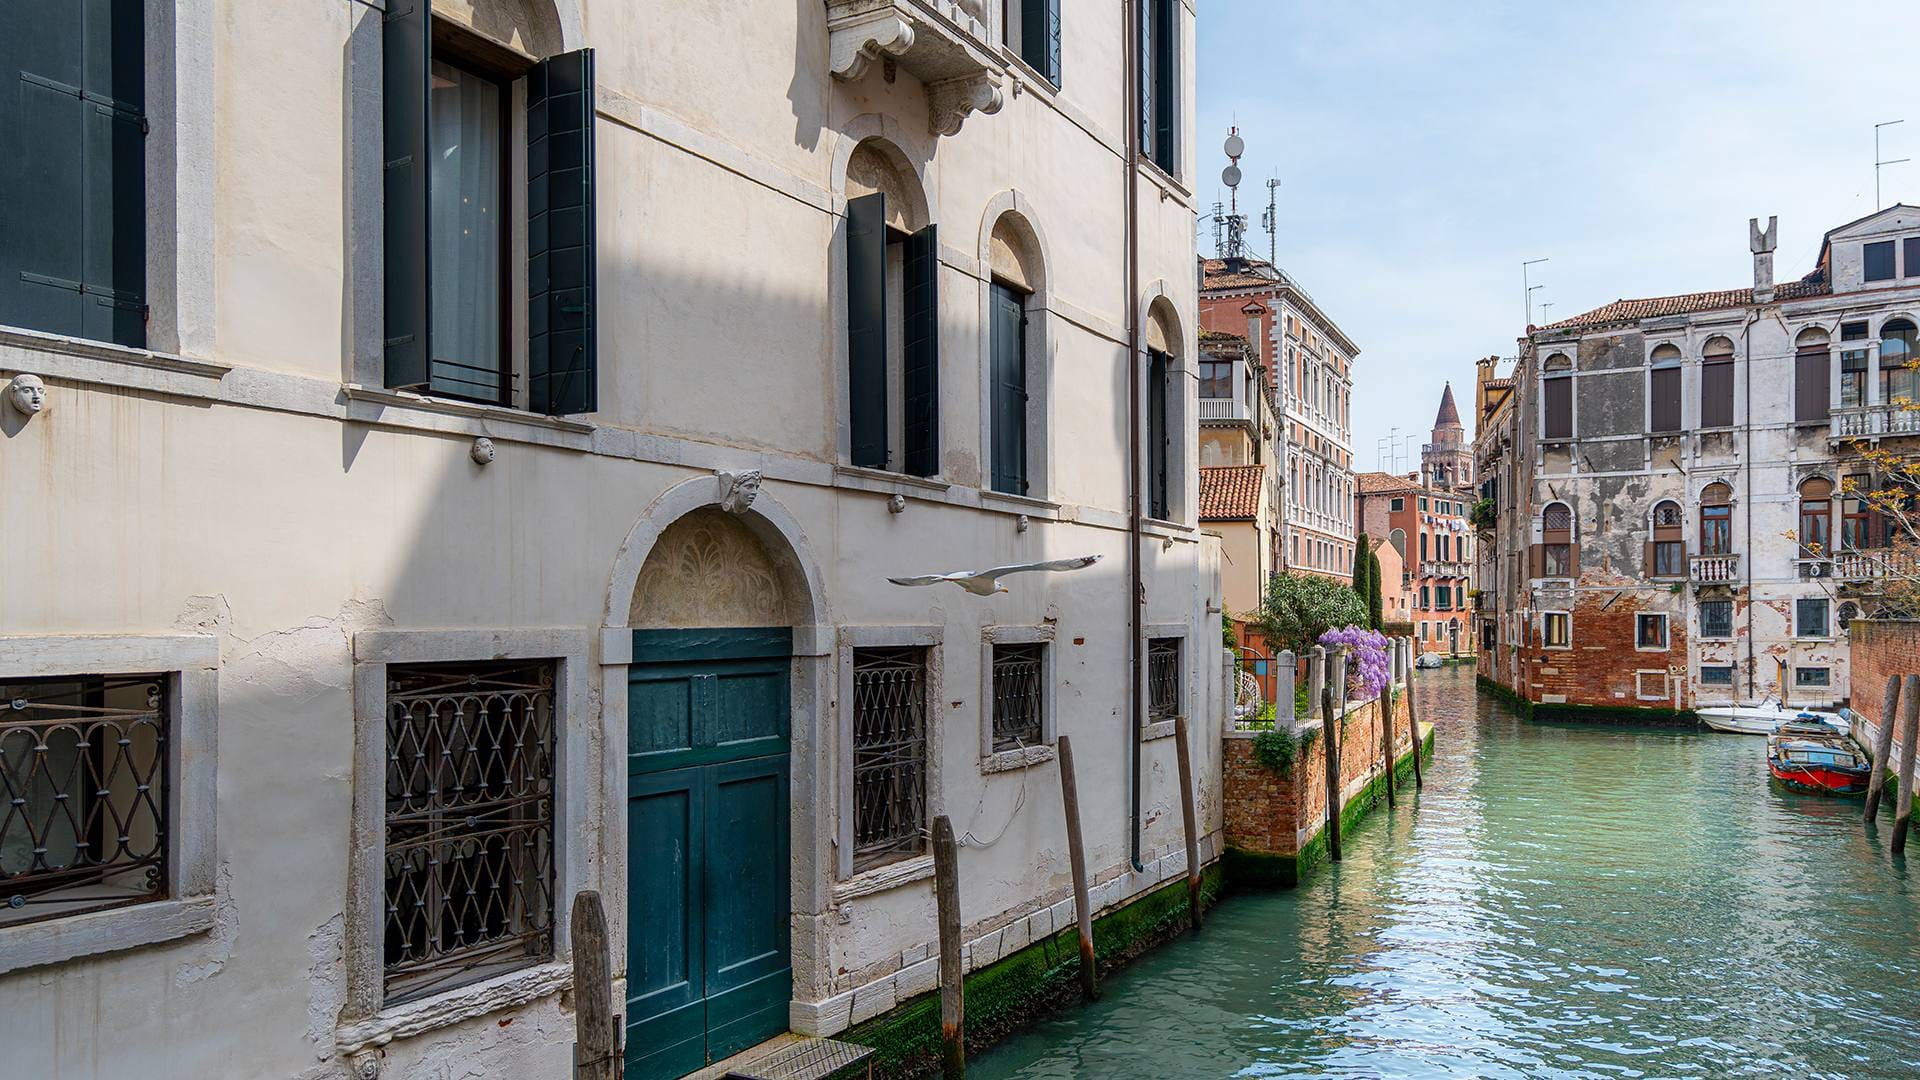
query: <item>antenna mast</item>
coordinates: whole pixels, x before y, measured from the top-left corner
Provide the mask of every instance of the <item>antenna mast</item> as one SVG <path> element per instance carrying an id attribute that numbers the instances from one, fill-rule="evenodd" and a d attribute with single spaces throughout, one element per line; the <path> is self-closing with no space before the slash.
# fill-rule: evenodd
<path id="1" fill-rule="evenodd" d="M 1277 190 L 1281 183 L 1277 176 L 1269 179 L 1266 183 L 1269 193 L 1269 202 L 1262 218 L 1262 226 L 1269 236 L 1269 264 L 1277 273 Z"/>
<path id="2" fill-rule="evenodd" d="M 1229 188 L 1229 207 L 1226 216 L 1216 218 L 1217 226 L 1224 226 L 1225 236 L 1224 250 L 1216 240 L 1217 253 L 1228 263 L 1230 269 L 1238 269 L 1241 261 L 1246 220 L 1237 210 L 1237 188 L 1243 176 L 1237 162 L 1244 152 L 1244 144 L 1236 127 L 1231 127 L 1223 148 L 1230 161 L 1221 174 L 1223 183 Z"/>

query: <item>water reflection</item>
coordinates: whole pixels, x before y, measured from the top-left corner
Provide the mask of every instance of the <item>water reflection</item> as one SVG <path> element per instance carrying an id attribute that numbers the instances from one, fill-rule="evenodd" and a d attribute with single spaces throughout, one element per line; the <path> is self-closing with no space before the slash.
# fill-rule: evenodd
<path id="1" fill-rule="evenodd" d="M 1435 760 L 1420 798 L 1374 816 L 1348 840 L 1346 860 L 1297 891 L 1234 897 L 1219 908 L 1201 937 L 1165 947 L 1106 983 L 1101 1002 L 1047 1022 L 973 1063 L 976 1077 L 1432 1076 L 1892 1076 L 1920 1072 L 1920 912 L 1902 867 L 1858 821 L 1858 804 L 1785 793 L 1770 787 L 1758 738 L 1529 724 L 1475 689 L 1468 669 L 1421 673 L 1421 714 L 1439 727 Z"/>

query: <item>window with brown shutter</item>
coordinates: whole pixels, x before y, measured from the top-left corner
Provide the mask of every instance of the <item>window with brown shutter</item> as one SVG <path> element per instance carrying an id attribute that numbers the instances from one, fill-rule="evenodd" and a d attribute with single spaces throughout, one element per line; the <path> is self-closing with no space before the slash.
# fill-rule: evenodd
<path id="1" fill-rule="evenodd" d="M 1543 395 L 1543 416 L 1544 438 L 1549 439 L 1566 439 L 1572 437 L 1572 378 L 1563 376 L 1545 380 Z"/>
<path id="2" fill-rule="evenodd" d="M 1577 549 L 1574 543 L 1571 509 L 1565 504 L 1556 502 L 1547 505 L 1543 511 L 1540 577 L 1573 577 L 1577 562 Z"/>
<path id="3" fill-rule="evenodd" d="M 1825 344 L 1815 348 L 1802 348 L 1797 351 L 1795 361 L 1795 421 L 1803 423 L 1826 421 L 1829 415 L 1829 353 Z"/>
<path id="4" fill-rule="evenodd" d="M 1704 361 L 1701 370 L 1701 427 L 1728 427 L 1734 424 L 1734 365 L 1730 359 L 1722 361 Z"/>
<path id="5" fill-rule="evenodd" d="M 1679 503 L 1670 500 L 1664 500 L 1655 506 L 1651 519 L 1651 532 L 1646 551 L 1646 567 L 1649 576 L 1659 578 L 1677 578 L 1686 576 L 1683 516 Z"/>
<path id="6" fill-rule="evenodd" d="M 1650 356 L 1651 368 L 1649 375 L 1649 433 L 1675 432 L 1681 430 L 1681 352 L 1673 344 L 1661 344 L 1654 348 Z"/>

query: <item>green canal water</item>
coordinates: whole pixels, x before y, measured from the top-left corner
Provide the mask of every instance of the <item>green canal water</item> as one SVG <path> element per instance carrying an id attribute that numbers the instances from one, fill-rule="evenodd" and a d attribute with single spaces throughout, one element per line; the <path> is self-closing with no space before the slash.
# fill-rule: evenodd
<path id="1" fill-rule="evenodd" d="M 1420 798 L 1377 813 L 1346 839 L 1345 859 L 1296 890 L 1233 896 L 1211 911 L 1201 934 L 1162 947 L 1105 982 L 1099 1002 L 1046 1021 L 970 1063 L 970 1077 L 1469 1076 L 1473 1077 L 1806 1076 L 1920 1076 L 1920 880 L 1920 846 L 1906 863 L 1887 854 L 1889 828 L 1863 829 L 1857 803 L 1786 794 L 1768 785 L 1760 738 L 1529 724 L 1475 686 L 1468 668 L 1420 673 L 1421 716 L 1437 723 L 1436 751 Z"/>

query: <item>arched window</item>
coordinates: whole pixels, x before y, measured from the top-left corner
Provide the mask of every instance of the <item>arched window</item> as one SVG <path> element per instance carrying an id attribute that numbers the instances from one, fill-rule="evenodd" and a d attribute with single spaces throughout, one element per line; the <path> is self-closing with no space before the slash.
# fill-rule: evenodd
<path id="1" fill-rule="evenodd" d="M 1716 336 L 1708 341 L 1703 349 L 1700 388 L 1700 427 L 1729 427 L 1734 423 L 1734 350 L 1732 341 L 1724 336 Z"/>
<path id="2" fill-rule="evenodd" d="M 1795 402 L 1794 418 L 1799 422 L 1816 422 L 1828 418 L 1830 407 L 1829 374 L 1830 360 L 1828 336 L 1825 331 L 1817 328 L 1807 328 L 1796 337 L 1794 398 Z M 1848 404 L 1843 377 L 1842 405 Z"/>
<path id="3" fill-rule="evenodd" d="M 1824 558 L 1831 553 L 1831 505 L 1832 483 L 1825 478 L 1813 477 L 1803 482 L 1799 489 L 1800 501 L 1798 539 L 1800 558 Z"/>
<path id="4" fill-rule="evenodd" d="M 1036 299 L 1045 291 L 1040 244 L 1031 224 L 1014 210 L 1000 214 L 988 236 L 986 257 L 990 273 L 987 287 L 988 321 L 983 361 L 986 374 L 984 411 L 991 487 L 996 491 L 1019 495 L 1043 495 L 1047 492 L 1045 423 L 1048 413 L 1044 364 L 1048 353 L 1045 302 Z M 1223 363 L 1231 382 L 1233 362 Z"/>
<path id="5" fill-rule="evenodd" d="M 1536 550 L 1536 577 L 1566 578 L 1575 576 L 1577 569 L 1577 539 L 1571 508 L 1564 503 L 1552 502 L 1543 507 L 1541 541 Z"/>
<path id="6" fill-rule="evenodd" d="M 1191 440 L 1177 437 L 1181 429 L 1179 405 L 1184 399 L 1179 385 L 1180 371 L 1177 354 L 1183 339 L 1172 305 L 1162 296 L 1151 304 L 1146 322 L 1147 365 L 1145 395 L 1146 493 L 1149 517 L 1168 521 L 1176 511 L 1174 479 L 1181 466 L 1181 447 Z"/>
<path id="7" fill-rule="evenodd" d="M 1672 344 L 1662 344 L 1655 347 L 1651 353 L 1649 379 L 1649 431 L 1655 433 L 1676 432 L 1682 429 L 1681 356 L 1680 350 Z"/>
<path id="8" fill-rule="evenodd" d="M 1555 353 L 1548 357 L 1543 367 L 1542 437 L 1550 440 L 1571 438 L 1573 433 L 1573 381 L 1571 377 L 1572 361 L 1563 353 Z"/>
<path id="9" fill-rule="evenodd" d="M 1880 360 L 1883 402 L 1892 405 L 1920 402 L 1920 373 L 1913 366 L 1920 358 L 1920 346 L 1917 346 L 1915 325 L 1907 319 L 1897 317 L 1884 324 L 1881 331 Z"/>
<path id="10" fill-rule="evenodd" d="M 849 416 L 849 461 L 856 466 L 928 476 L 938 473 L 940 461 L 937 300 L 938 244 L 914 170 L 900 149 L 879 138 L 866 138 L 855 147 L 847 164 L 845 224 Z"/>
<path id="11" fill-rule="evenodd" d="M 1700 495 L 1700 554 L 1705 555 L 1724 555 L 1732 553 L 1731 507 L 1731 489 L 1725 483 L 1715 482 L 1705 488 Z"/>
<path id="12" fill-rule="evenodd" d="M 1680 578 L 1686 576 L 1683 513 L 1678 502 L 1671 500 L 1662 500 L 1654 505 L 1650 518 L 1650 530 L 1646 551 L 1646 563 L 1649 576 L 1659 578 Z"/>

